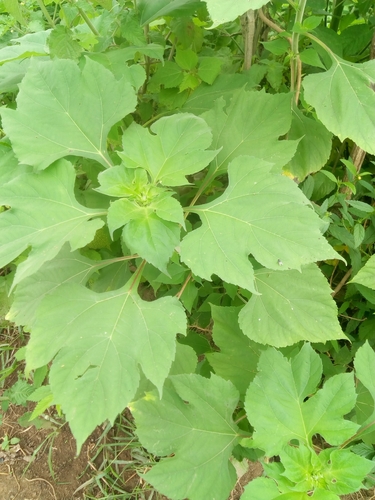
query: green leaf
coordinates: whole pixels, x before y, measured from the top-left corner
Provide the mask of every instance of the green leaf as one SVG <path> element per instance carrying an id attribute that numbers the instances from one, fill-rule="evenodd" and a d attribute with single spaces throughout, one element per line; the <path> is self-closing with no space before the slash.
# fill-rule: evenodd
<path id="1" fill-rule="evenodd" d="M 46 295 L 51 293 L 64 283 L 71 282 L 85 284 L 89 277 L 95 269 L 99 267 L 100 263 L 92 261 L 84 257 L 77 251 L 71 252 L 66 242 L 55 258 L 47 262 L 36 272 L 19 283 L 15 291 L 13 303 L 7 317 L 11 321 L 19 325 L 25 325 L 30 329 L 35 319 L 36 310 L 43 299 Z"/>
<path id="2" fill-rule="evenodd" d="M 327 380 L 323 388 L 319 390 L 304 403 L 305 398 L 313 392 L 320 381 L 322 370 L 321 360 L 309 344 L 305 344 L 298 354 L 290 360 L 286 359 L 280 352 L 272 348 L 261 354 L 258 367 L 259 373 L 251 383 L 247 392 L 245 402 L 245 408 L 250 422 L 255 429 L 252 443 L 253 447 L 263 449 L 268 456 L 278 455 L 283 447 L 293 439 L 297 439 L 299 443 L 311 446 L 312 436 L 318 433 L 331 445 L 337 445 L 343 442 L 354 434 L 358 428 L 357 424 L 343 418 L 354 406 L 356 397 L 353 377 L 352 373 L 338 374 Z"/>
<path id="3" fill-rule="evenodd" d="M 43 264 L 56 256 L 65 242 L 69 242 L 72 250 L 80 248 L 92 241 L 97 230 L 104 225 L 101 219 L 90 221 L 93 217 L 103 214 L 103 210 L 86 208 L 79 204 L 74 197 L 75 172 L 71 163 L 65 160 L 59 160 L 40 174 L 26 173 L 17 176 L 0 189 L 0 204 L 11 206 L 11 209 L 0 214 L 0 229 L 2 236 L 2 244 L 0 248 L 0 268 L 19 256 L 24 250 L 32 248 L 26 260 L 18 265 L 13 285 L 36 272 Z"/>
<path id="4" fill-rule="evenodd" d="M 273 500 L 279 498 L 280 492 L 276 484 L 272 479 L 263 477 L 252 479 L 249 483 L 245 488 L 244 492 L 241 496 L 241 500 Z"/>
<path id="5" fill-rule="evenodd" d="M 100 64 L 88 59 L 82 72 L 72 60 L 57 59 L 46 63 L 32 61 L 28 72 L 20 85 L 20 90 L 17 100 L 17 110 L 3 109 L 2 114 L 4 128 L 11 141 L 16 154 L 21 162 L 34 166 L 38 169 L 44 169 L 55 160 L 67 155 L 78 155 L 96 160 L 107 167 L 111 165 L 106 148 L 107 135 L 111 127 L 126 115 L 135 109 L 136 97 L 130 83 L 116 80 L 114 76 Z"/>
<path id="6" fill-rule="evenodd" d="M 280 167 L 284 166 L 294 155 L 297 145 L 296 141 L 278 141 L 279 137 L 287 133 L 291 124 L 291 98 L 290 94 L 271 95 L 264 92 L 248 92 L 242 89 L 235 92 L 230 104 L 224 111 L 225 103 L 224 98 L 220 98 L 214 103 L 214 108 L 202 115 L 213 131 L 213 148 L 221 150 L 217 156 L 210 170 L 216 175 L 226 173 L 228 165 L 236 156 L 245 155 L 253 156 L 271 162 Z"/>
<path id="7" fill-rule="evenodd" d="M 212 137 L 210 129 L 203 119 L 187 113 L 183 113 L 160 119 L 151 126 L 152 135 L 148 130 L 134 122 L 123 134 L 123 152 L 118 153 L 126 167 L 133 168 L 141 167 L 147 170 L 153 183 L 160 183 L 166 186 L 187 185 L 186 175 L 196 173 L 208 165 L 216 155 L 217 151 L 204 151 L 211 145 Z"/>
<path id="8" fill-rule="evenodd" d="M 375 290 L 375 255 L 372 255 L 363 267 L 359 271 L 355 276 L 349 283 L 357 283 L 365 286 L 374 290 Z"/>
<path id="9" fill-rule="evenodd" d="M 222 61 L 218 58 L 214 57 L 205 57 L 200 59 L 198 71 L 198 75 L 201 79 L 203 81 L 211 85 L 214 84 L 213 83 L 220 73 L 222 65 Z"/>
<path id="10" fill-rule="evenodd" d="M 265 42 L 261 42 L 264 47 L 270 52 L 273 54 L 278 55 L 282 55 L 287 53 L 290 47 L 290 46 L 287 40 L 283 38 L 278 38 L 276 39 L 271 41 Z"/>
<path id="11" fill-rule="evenodd" d="M 222 97 L 227 105 L 228 104 L 236 90 L 257 85 L 250 77 L 248 73 L 235 74 L 220 74 L 212 85 L 201 85 L 191 93 L 185 104 L 182 106 L 182 110 L 199 115 L 213 108 L 216 100 Z"/>
<path id="12" fill-rule="evenodd" d="M 330 52 L 332 64 L 329 70 L 323 73 L 310 75 L 303 79 L 304 95 L 307 102 L 315 107 L 318 117 L 326 127 L 342 141 L 348 138 L 352 139 L 358 146 L 371 154 L 375 154 L 374 132 L 375 128 L 375 94 L 373 86 L 375 85 L 375 66 L 372 60 L 361 64 L 355 64 L 344 60 Z"/>
<path id="13" fill-rule="evenodd" d="M 198 0 L 140 0 L 137 3 L 138 10 L 140 14 L 140 20 L 142 25 L 145 25 L 162 16 L 179 15 L 188 15 L 193 13 L 198 7 L 202 6 L 202 3 Z"/>
<path id="14" fill-rule="evenodd" d="M 238 323 L 238 318 L 239 308 L 229 307 L 222 307 L 211 305 L 212 313 L 212 317 L 214 322 L 213 335 L 213 339 L 216 345 L 220 348 L 220 352 L 207 353 L 206 357 L 217 375 L 232 382 L 243 397 L 250 383 L 256 375 L 259 357 L 263 347 L 257 344 L 244 335 L 240 329 Z"/>
<path id="15" fill-rule="evenodd" d="M 111 204 L 108 215 L 108 223 L 111 233 L 116 229 L 124 225 L 122 236 L 125 243 L 132 253 L 136 253 L 163 272 L 167 274 L 167 264 L 175 248 L 180 243 L 180 227 L 178 223 L 168 221 L 161 218 L 157 215 L 157 210 L 151 205 L 147 207 L 141 207 L 135 203 L 127 199 L 118 200 Z M 177 199 L 174 203 L 178 204 Z"/>
<path id="16" fill-rule="evenodd" d="M 255 293 L 253 268 L 247 256 L 251 253 L 263 266 L 276 270 L 280 268 L 281 260 L 283 267 L 300 270 L 302 265 L 318 260 L 337 258 L 337 254 L 321 235 L 319 217 L 307 206 L 309 202 L 291 179 L 272 171 L 272 164 L 250 157 L 243 156 L 235 159 L 229 167 L 229 185 L 224 194 L 212 202 L 201 206 L 189 208 L 189 210 L 198 214 L 202 221 L 202 226 L 188 234 L 181 243 L 181 258 L 190 267 L 194 274 L 209 280 L 212 274 L 216 274 L 227 283 L 233 283 Z"/>
<path id="17" fill-rule="evenodd" d="M 326 69 L 319 56 L 315 49 L 311 48 L 310 48 L 303 50 L 299 55 L 302 62 L 309 65 L 314 67 L 318 67 L 324 70 Z"/>
<path id="18" fill-rule="evenodd" d="M 184 49 L 177 49 L 175 59 L 176 63 L 183 69 L 188 71 L 194 69 L 195 67 L 198 63 L 198 57 L 196 53 L 190 49 L 182 50 Z"/>
<path id="19" fill-rule="evenodd" d="M 7 12 L 16 19 L 17 22 L 25 26 L 27 23 L 22 13 L 18 0 L 3 0 L 3 4 L 6 12 Z"/>
<path id="20" fill-rule="evenodd" d="M 375 354 L 373 349 L 372 349 L 369 344 L 367 340 L 364 345 L 359 348 L 355 356 L 354 361 L 354 365 L 357 377 L 365 387 L 371 396 L 373 401 L 372 402 L 372 411 L 365 422 L 363 424 L 365 425 L 370 422 L 374 420 L 375 416 L 375 375 L 374 371 L 375 361 Z"/>
<path id="21" fill-rule="evenodd" d="M 181 69 L 175 62 L 169 61 L 165 61 L 164 65 L 159 67 L 155 74 L 152 77 L 148 86 L 148 90 L 151 92 L 156 92 L 160 89 L 160 85 L 163 85 L 166 90 L 171 88 L 178 87 L 182 82 L 184 77 L 184 73 Z"/>
<path id="22" fill-rule="evenodd" d="M 78 60 L 83 50 L 77 41 L 73 38 L 71 30 L 64 26 L 58 25 L 52 30 L 48 39 L 48 45 L 50 52 L 51 57 L 53 58 Z"/>
<path id="23" fill-rule="evenodd" d="M 27 57 L 36 56 L 44 56 L 48 55 L 47 40 L 51 30 L 49 30 L 25 35 L 22 37 L 11 40 L 12 44 L 11 44 L 0 49 L 0 64 L 11 61 Z"/>
<path id="24" fill-rule="evenodd" d="M 319 457 L 324 466 L 324 479 L 327 485 L 327 489 L 338 495 L 350 494 L 359 490 L 363 487 L 362 483 L 368 473 L 370 473 L 374 466 L 374 462 L 366 459 L 355 454 L 348 450 L 341 449 L 337 450 L 325 449 Z"/>
<path id="25" fill-rule="evenodd" d="M 169 457 L 163 458 L 143 477 L 162 493 L 170 498 L 188 498 L 192 500 L 206 500 L 211 497 L 220 500 L 227 500 L 236 481 L 235 470 L 229 460 L 233 448 L 238 440 L 238 430 L 231 417 L 238 402 L 238 393 L 232 384 L 214 375 L 209 379 L 194 374 L 171 376 L 164 389 L 163 398 L 159 401 L 156 394 L 152 393 L 131 405 L 137 428 L 137 434 L 143 446 L 156 455 Z"/>
<path id="26" fill-rule="evenodd" d="M 295 108 L 293 114 L 292 125 L 288 135 L 288 140 L 299 139 L 296 153 L 285 169 L 290 171 L 300 182 L 311 173 L 316 172 L 322 168 L 328 160 L 331 152 L 332 144 L 332 135 L 320 122 L 307 117 L 299 110 Z"/>
<path id="27" fill-rule="evenodd" d="M 239 16 L 251 9 L 256 10 L 267 4 L 269 0 L 237 0 L 234 2 L 231 0 L 205 0 L 207 4 L 207 8 L 214 24 L 210 27 L 213 28 L 221 24 L 235 20 Z"/>
<path id="28" fill-rule="evenodd" d="M 97 294 L 77 284 L 65 284 L 44 299 L 38 310 L 36 320 L 26 354 L 27 366 L 29 370 L 53 361 L 50 373 L 50 382 L 56 404 L 61 404 L 77 441 L 78 450 L 95 427 L 108 418 L 112 422 L 134 397 L 139 383 L 139 364 L 145 376 L 157 387 L 160 394 L 175 355 L 175 334 L 185 332 L 186 318 L 182 307 L 176 297 L 165 297 L 149 303 L 141 300 L 132 284 L 134 277 L 120 290 Z"/>
<path id="29" fill-rule="evenodd" d="M 353 232 L 354 246 L 354 248 L 358 248 L 360 246 L 364 239 L 365 235 L 365 231 L 364 227 L 360 224 L 355 224 Z"/>
<path id="30" fill-rule="evenodd" d="M 253 341 L 278 347 L 282 347 L 296 343 L 302 340 L 313 342 L 325 342 L 329 340 L 346 338 L 337 319 L 337 306 L 331 295 L 331 289 L 326 279 L 315 264 L 310 264 L 302 268 L 302 273 L 294 270 L 284 271 L 271 271 L 267 269 L 262 269 L 255 271 L 256 290 L 260 295 L 253 295 L 247 304 L 240 312 L 239 321 L 242 331 Z"/>

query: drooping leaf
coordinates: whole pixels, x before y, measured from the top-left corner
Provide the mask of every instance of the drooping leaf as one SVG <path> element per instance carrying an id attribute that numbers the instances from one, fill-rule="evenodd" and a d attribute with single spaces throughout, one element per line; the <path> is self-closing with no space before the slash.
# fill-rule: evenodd
<path id="1" fill-rule="evenodd" d="M 289 361 L 279 352 L 272 348 L 261 354 L 258 367 L 259 373 L 250 385 L 245 398 L 245 408 L 250 422 L 255 429 L 252 442 L 252 446 L 263 449 L 268 456 L 278 455 L 283 447 L 293 439 L 297 439 L 299 443 L 311 446 L 311 440 L 314 434 L 320 434 L 330 445 L 338 445 L 354 434 L 359 426 L 352 422 L 343 418 L 354 406 L 356 397 L 353 376 L 352 372 L 336 375 L 327 380 L 325 385 L 305 402 L 305 398 L 315 391 L 322 373 L 322 365 L 319 357 L 307 343 L 299 353 Z"/>
<path id="2" fill-rule="evenodd" d="M 307 117 L 299 109 L 294 109 L 291 129 L 288 134 L 288 140 L 300 139 L 297 148 L 296 153 L 285 169 L 290 172 L 301 182 L 306 176 L 321 169 L 325 164 L 329 158 L 332 146 L 332 135 L 320 122 Z"/>
<path id="3" fill-rule="evenodd" d="M 177 186 L 187 184 L 186 175 L 196 173 L 208 165 L 216 155 L 217 151 L 206 151 L 212 140 L 212 135 L 210 129 L 203 119 L 190 114 L 185 113 L 159 119 L 151 127 L 151 131 L 156 135 L 151 135 L 149 131 L 143 127 L 134 123 L 126 130 L 123 136 L 123 152 L 118 153 L 126 167 L 133 168 L 141 167 L 146 169 L 154 183 L 161 183 L 166 186 Z"/>
<path id="4" fill-rule="evenodd" d="M 280 141 L 279 137 L 287 133 L 291 124 L 291 94 L 285 94 L 271 95 L 264 92 L 246 91 L 242 89 L 235 92 L 229 106 L 225 108 L 225 99 L 219 98 L 215 103 L 214 108 L 202 115 L 213 131 L 213 138 L 212 147 L 220 150 L 210 170 L 216 175 L 225 173 L 230 162 L 235 158 L 241 155 L 247 155 L 262 159 L 281 167 L 285 165 L 294 155 L 297 145 L 297 141 Z"/>
<path id="5" fill-rule="evenodd" d="M 350 282 L 359 284 L 375 290 L 375 255 L 372 255 L 363 267 L 359 271 L 355 276 Z"/>
<path id="6" fill-rule="evenodd" d="M 96 160 L 107 167 L 111 165 L 106 148 L 107 135 L 112 125 L 134 110 L 136 101 L 134 90 L 130 84 L 123 80 L 117 81 L 113 75 L 101 65 L 87 58 L 84 69 L 80 70 L 76 63 L 68 59 L 58 59 L 45 63 L 31 62 L 30 67 L 20 86 L 20 90 L 17 100 L 17 110 L 2 109 L 3 126 L 11 141 L 16 154 L 20 161 L 43 170 L 54 161 L 67 155 L 78 155 Z"/>
<path id="7" fill-rule="evenodd" d="M 160 17 L 174 14 L 185 15 L 193 14 L 194 10 L 203 4 L 198 0 L 140 0 L 137 5 L 140 16 L 140 21 L 142 25 L 145 25 Z"/>
<path id="8" fill-rule="evenodd" d="M 25 249 L 32 248 L 26 260 L 18 265 L 14 285 L 37 271 L 43 264 L 56 256 L 65 242 L 69 242 L 72 250 L 80 248 L 89 243 L 94 237 L 96 230 L 103 226 L 103 221 L 99 219 L 90 221 L 91 218 L 104 214 L 103 210 L 86 208 L 77 202 L 74 195 L 75 172 L 71 163 L 65 160 L 59 160 L 48 169 L 38 174 L 26 172 L 17 176 L 0 189 L 0 204 L 8 205 L 12 208 L 0 214 L 0 227 L 2 242 L 0 249 L 0 267 L 6 265 L 22 253 Z"/>
<path id="9" fill-rule="evenodd" d="M 21 37 L 12 40 L 13 43 L 0 49 L 0 64 L 19 59 L 34 56 L 47 56 L 48 52 L 47 45 L 47 40 L 51 30 L 47 30 L 45 31 L 39 31 L 35 33 L 30 33 Z"/>
<path id="10" fill-rule="evenodd" d="M 148 394 L 141 400 L 131 404 L 131 409 L 136 421 L 138 436 L 143 446 L 156 455 L 163 456 L 175 454 L 171 457 L 163 458 L 143 477 L 161 492 L 170 498 L 177 499 L 188 498 L 192 500 L 206 500 L 211 497 L 220 500 L 226 500 L 236 480 L 235 468 L 228 462 L 232 450 L 238 439 L 237 428 L 232 419 L 232 415 L 238 401 L 238 393 L 232 384 L 214 375 L 209 379 L 194 374 L 171 376 L 164 388 L 163 397 L 160 401 L 155 393 Z"/>
<path id="11" fill-rule="evenodd" d="M 210 279 L 212 274 L 216 274 L 226 282 L 235 284 L 256 293 L 254 286 L 253 268 L 248 258 L 250 253 L 264 266 L 274 270 L 282 268 L 300 270 L 302 265 L 316 261 L 331 258 L 337 258 L 337 254 L 328 244 L 319 231 L 320 221 L 317 215 L 307 206 L 309 202 L 291 179 L 272 171 L 272 164 L 252 157 L 237 157 L 228 167 L 229 185 L 223 195 L 208 204 L 190 208 L 190 211 L 198 213 L 202 221 L 202 226 L 188 234 L 181 243 L 181 258 L 201 278 Z"/>
<path id="12" fill-rule="evenodd" d="M 294 270 L 282 271 L 273 271 L 266 269 L 255 270 L 255 286 L 260 295 L 253 295 L 247 304 L 240 312 L 239 321 L 242 331 L 253 341 L 278 347 L 282 347 L 296 343 L 302 340 L 313 342 L 325 342 L 329 340 L 346 338 L 337 319 L 337 306 L 331 295 L 331 289 L 326 279 L 315 264 L 310 264 L 302 268 L 302 273 Z"/>
<path id="13" fill-rule="evenodd" d="M 256 10 L 267 4 L 269 0 L 237 0 L 234 2 L 230 0 L 205 0 L 213 23 L 212 27 L 215 27 L 221 24 L 235 20 L 239 16 L 251 9 Z"/>
<path id="14" fill-rule="evenodd" d="M 242 333 L 238 324 L 238 318 L 239 308 L 229 307 L 222 307 L 211 305 L 212 317 L 214 322 L 213 335 L 213 339 L 216 345 L 220 348 L 220 352 L 207 353 L 206 357 L 217 375 L 232 382 L 239 391 L 241 395 L 245 394 L 250 382 L 252 381 L 257 371 L 257 365 L 262 348 L 262 346 L 252 341 Z"/>
<path id="15" fill-rule="evenodd" d="M 352 63 L 341 58 L 331 52 L 332 65 L 328 71 L 307 76 L 303 79 L 304 95 L 307 102 L 315 107 L 318 117 L 325 126 L 342 141 L 348 138 L 352 139 L 359 147 L 371 154 L 375 154 L 375 143 L 374 139 L 375 129 L 375 61 L 370 61 L 360 64 Z"/>
<path id="16" fill-rule="evenodd" d="M 62 406 L 77 441 L 78 449 L 95 427 L 106 419 L 113 421 L 135 395 L 140 379 L 138 364 L 144 374 L 157 388 L 160 394 L 175 355 L 175 337 L 177 333 L 185 333 L 186 318 L 182 307 L 176 297 L 166 297 L 150 302 L 141 300 L 132 284 L 133 278 L 122 289 L 99 294 L 77 284 L 65 284 L 52 294 L 44 298 L 38 310 L 26 356 L 28 369 L 34 369 L 53 360 L 50 376 L 50 381 L 55 402 Z"/>

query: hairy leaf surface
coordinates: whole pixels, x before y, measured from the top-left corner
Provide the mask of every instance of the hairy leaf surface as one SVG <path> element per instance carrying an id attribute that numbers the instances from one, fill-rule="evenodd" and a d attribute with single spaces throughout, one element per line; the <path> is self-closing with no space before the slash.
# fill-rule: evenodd
<path id="1" fill-rule="evenodd" d="M 5 132 L 9 136 L 16 154 L 20 161 L 42 170 L 54 161 L 68 155 L 77 155 L 96 160 L 106 167 L 111 165 L 107 152 L 106 143 L 108 132 L 114 124 L 135 109 L 136 99 L 134 89 L 126 80 L 117 81 L 112 73 L 99 64 L 88 58 L 82 72 L 73 60 L 58 59 L 45 63 L 31 62 L 30 67 L 20 86 L 16 110 L 6 109 L 1 110 Z"/>
<path id="2" fill-rule="evenodd" d="M 61 404 L 76 438 L 78 449 L 94 428 L 106 419 L 113 421 L 135 395 L 140 379 L 138 363 L 147 378 L 156 386 L 160 394 L 174 358 L 176 349 L 175 338 L 177 333 L 185 334 L 186 320 L 183 308 L 175 297 L 166 297 L 150 302 L 143 301 L 131 286 L 132 280 L 120 290 L 103 293 L 93 292 L 78 284 L 66 284 L 44 299 L 39 307 L 31 338 L 27 348 L 27 369 L 34 369 L 47 363 L 54 359 L 50 374 L 50 380 L 56 404 Z"/>
<path id="3" fill-rule="evenodd" d="M 305 398 L 315 391 L 322 374 L 322 366 L 319 355 L 306 343 L 299 353 L 289 361 L 280 352 L 272 348 L 261 354 L 258 367 L 259 373 L 251 383 L 247 392 L 245 402 L 245 408 L 250 422 L 255 429 L 252 442 L 252 447 L 264 449 L 268 456 L 278 455 L 284 445 L 294 438 L 301 444 L 311 445 L 311 440 L 314 434 L 320 434 L 330 445 L 338 445 L 354 434 L 358 428 L 357 424 L 343 418 L 354 406 L 356 398 L 353 375 L 349 373 L 336 375 L 327 380 L 322 389 L 319 390 L 304 403 Z"/>
<path id="4" fill-rule="evenodd" d="M 202 115 L 213 131 L 213 139 L 212 148 L 221 149 L 210 169 L 213 174 L 217 175 L 225 173 L 230 162 L 235 158 L 241 155 L 247 155 L 266 160 L 281 168 L 294 156 L 298 141 L 280 141 L 279 137 L 287 133 L 291 124 L 291 94 L 270 95 L 264 92 L 246 91 L 242 89 L 235 92 L 230 103 L 227 107 L 224 98 L 217 99 L 213 109 Z"/>
<path id="5" fill-rule="evenodd" d="M 253 268 L 248 258 L 250 253 L 264 266 L 274 270 L 282 268 L 300 270 L 302 265 L 316 261 L 338 257 L 319 231 L 320 221 L 317 215 L 307 206 L 309 202 L 291 179 L 272 171 L 272 164 L 252 157 L 238 157 L 229 165 L 229 185 L 224 194 L 212 202 L 201 206 L 189 208 L 189 210 L 198 213 L 202 221 L 202 226 L 188 234 L 181 243 L 181 258 L 200 277 L 208 279 L 215 273 L 226 282 L 238 285 L 255 293 Z"/>
<path id="6" fill-rule="evenodd" d="M 304 340 L 312 342 L 325 342 L 329 340 L 345 338 L 337 318 L 337 306 L 331 295 L 331 288 L 318 267 L 313 263 L 302 268 L 302 273 L 294 270 L 282 271 L 273 271 L 266 269 L 255 270 L 255 286 L 260 295 L 253 295 L 247 304 L 240 312 L 239 319 L 241 329 L 253 341 L 278 347 L 282 347 Z"/>
<path id="7" fill-rule="evenodd" d="M 37 271 L 43 263 L 50 260 L 56 256 L 65 242 L 69 242 L 72 250 L 83 247 L 91 241 L 94 237 L 96 230 L 103 226 L 103 221 L 99 219 L 90 222 L 91 217 L 103 214 L 102 210 L 83 207 L 76 200 L 74 194 L 75 171 L 71 163 L 65 160 L 59 160 L 49 168 L 39 174 L 28 172 L 21 174 L 0 188 L 0 204 L 8 205 L 12 208 L 0 215 L 0 229 L 2 237 L 2 243 L 0 247 L 0 268 L 19 256 L 25 249 L 32 248 L 26 260 L 18 265 L 14 285 Z"/>
<path id="8" fill-rule="evenodd" d="M 315 107 L 318 117 L 326 127 L 343 141 L 347 138 L 352 139 L 358 146 L 371 154 L 375 154 L 375 143 L 374 139 L 375 129 L 375 60 L 369 61 L 362 64 L 356 64 L 344 60 L 331 53 L 332 65 L 328 71 L 307 76 L 303 81 L 304 95 L 307 102 Z"/>
<path id="9" fill-rule="evenodd" d="M 146 169 L 154 183 L 160 183 L 166 186 L 176 186 L 188 184 L 186 176 L 200 171 L 210 163 L 216 155 L 217 151 L 205 151 L 210 145 L 212 141 L 212 134 L 210 129 L 203 119 L 187 113 L 161 118 L 150 127 L 154 135 L 140 125 L 133 123 L 125 132 L 123 136 L 123 152 L 118 153 L 126 167 L 134 168 L 141 167 Z"/>
<path id="10" fill-rule="evenodd" d="M 36 272 L 19 283 L 14 294 L 14 300 L 7 316 L 8 320 L 20 325 L 25 325 L 30 329 L 34 321 L 37 308 L 45 296 L 64 284 L 68 282 L 80 283 L 85 284 L 91 273 L 103 264 L 83 257 L 78 251 L 71 252 L 68 244 L 64 244 L 57 256 L 53 259 L 47 262 Z"/>
<path id="11" fill-rule="evenodd" d="M 195 374 L 171 376 L 165 386 L 162 400 L 158 399 L 156 394 L 152 393 L 131 405 L 137 427 L 137 434 L 143 446 L 153 453 L 162 456 L 174 454 L 173 457 L 164 458 L 144 475 L 145 479 L 170 498 L 177 499 L 206 500 L 211 497 L 220 500 L 226 500 L 236 480 L 234 468 L 229 461 L 232 450 L 238 439 L 238 430 L 231 417 L 238 402 L 238 392 L 231 383 L 213 375 L 208 379 Z"/>

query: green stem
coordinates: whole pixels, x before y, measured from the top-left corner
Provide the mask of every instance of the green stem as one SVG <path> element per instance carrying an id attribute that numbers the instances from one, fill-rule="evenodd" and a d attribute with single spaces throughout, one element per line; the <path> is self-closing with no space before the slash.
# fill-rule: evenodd
<path id="1" fill-rule="evenodd" d="M 55 24 L 51 17 L 50 16 L 43 2 L 43 0 L 37 0 L 37 2 L 47 21 L 53 29 L 54 27 L 55 29 Z"/>
<path id="2" fill-rule="evenodd" d="M 292 35 L 292 47 L 291 70 L 291 90 L 293 91 L 300 86 L 300 82 L 298 81 L 300 78 L 300 71 L 298 71 L 299 63 L 299 40 L 300 34 L 295 31 Z M 299 4 L 297 8 L 296 13 L 295 24 L 302 24 L 307 1 L 308 0 L 300 0 Z"/>
<path id="3" fill-rule="evenodd" d="M 86 23 L 92 32 L 95 36 L 100 36 L 100 34 L 90 20 L 87 15 L 81 8 L 77 6 L 77 9 L 79 13 Z"/>
<path id="4" fill-rule="evenodd" d="M 330 22 L 330 27 L 333 31 L 337 32 L 338 30 L 342 15 L 344 6 L 344 0 L 336 0 L 332 15 L 331 24 Z"/>

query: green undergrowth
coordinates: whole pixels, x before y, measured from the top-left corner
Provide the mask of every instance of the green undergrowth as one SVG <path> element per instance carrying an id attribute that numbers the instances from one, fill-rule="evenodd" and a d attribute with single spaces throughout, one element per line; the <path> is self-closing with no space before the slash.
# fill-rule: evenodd
<path id="1" fill-rule="evenodd" d="M 280 0 L 171 0 L 29 1 L 26 5 L 4 0 L 1 4 L 0 79 L 2 136 L 0 142 L 0 309 L 28 340 L 15 356 L 23 371 L 4 397 L 3 404 L 20 397 L 37 404 L 28 419 L 31 423 L 52 407 L 69 424 L 79 449 L 97 426 L 111 424 L 128 408 L 131 412 L 140 446 L 157 459 L 140 477 L 153 491 L 172 499 L 227 500 L 238 479 L 234 463 L 262 461 L 265 475 L 250 482 L 241 499 L 332 500 L 374 485 L 375 403 L 374 355 L 375 131 L 375 17 L 373 1 Z M 4 378 L 17 366 L 7 362 L 14 347 L 3 344 Z"/>

